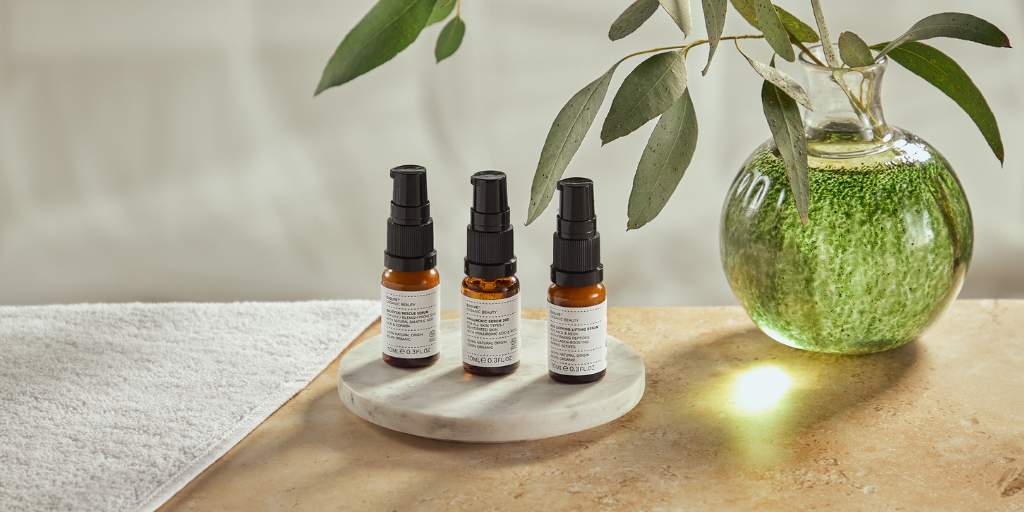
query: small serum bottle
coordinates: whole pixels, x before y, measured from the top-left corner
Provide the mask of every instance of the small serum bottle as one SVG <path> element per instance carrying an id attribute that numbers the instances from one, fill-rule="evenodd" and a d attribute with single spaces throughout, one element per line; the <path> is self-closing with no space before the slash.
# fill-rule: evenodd
<path id="1" fill-rule="evenodd" d="M 470 223 L 467 228 L 467 251 L 465 261 L 465 278 L 462 283 L 462 340 L 463 368 L 467 373 L 483 376 L 495 376 L 511 374 L 518 368 L 520 361 L 520 284 L 516 276 L 516 259 L 514 255 L 513 234 L 508 203 L 506 175 L 498 171 L 481 171 L 473 175 L 470 180 L 473 188 L 473 205 L 470 211 Z"/>
<path id="2" fill-rule="evenodd" d="M 548 362 L 549 376 L 557 382 L 573 384 L 595 382 L 605 376 L 607 365 L 607 313 L 606 290 L 603 284 L 603 267 L 600 261 L 600 236 L 597 230 L 592 180 L 584 178 L 567 178 L 559 181 L 557 187 L 560 194 L 560 204 L 556 231 L 553 237 L 553 262 L 551 266 L 551 285 L 548 291 Z"/>
<path id="3" fill-rule="evenodd" d="M 403 165 L 392 169 L 390 175 L 393 180 L 393 198 L 390 205 L 390 216 L 387 222 L 387 241 L 381 285 L 383 360 L 391 366 L 403 368 L 417 368 L 431 365 L 439 359 L 440 312 L 440 277 L 436 267 L 436 255 L 433 238 L 433 226 L 427 194 L 426 169 L 417 165 Z"/>

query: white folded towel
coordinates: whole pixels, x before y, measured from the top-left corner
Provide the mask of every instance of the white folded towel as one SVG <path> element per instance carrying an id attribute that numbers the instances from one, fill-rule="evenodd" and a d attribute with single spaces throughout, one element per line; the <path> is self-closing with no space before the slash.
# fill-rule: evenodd
<path id="1" fill-rule="evenodd" d="M 176 304 L 125 304 L 0 307 L 0 510 L 151 510 L 158 507 L 235 444 L 322 371 L 380 312 L 376 300 L 285 303 Z"/>

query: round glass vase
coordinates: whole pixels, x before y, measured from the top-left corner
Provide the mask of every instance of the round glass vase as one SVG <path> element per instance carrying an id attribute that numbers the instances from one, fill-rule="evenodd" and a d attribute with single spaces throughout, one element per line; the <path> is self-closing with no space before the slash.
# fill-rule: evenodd
<path id="1" fill-rule="evenodd" d="M 943 312 L 960 290 L 972 254 L 973 232 L 970 208 L 962 188 L 950 165 L 931 145 L 909 132 L 886 125 L 879 96 L 886 60 L 867 67 L 836 70 L 804 62 L 813 110 L 804 112 L 809 168 L 809 220 L 802 224 L 792 198 L 786 171 L 777 148 L 771 140 L 758 147 L 744 163 L 729 190 L 722 212 L 720 239 L 721 258 L 731 289 L 756 325 L 774 340 L 799 349 L 842 354 L 864 354 L 892 349 L 913 340 Z"/>

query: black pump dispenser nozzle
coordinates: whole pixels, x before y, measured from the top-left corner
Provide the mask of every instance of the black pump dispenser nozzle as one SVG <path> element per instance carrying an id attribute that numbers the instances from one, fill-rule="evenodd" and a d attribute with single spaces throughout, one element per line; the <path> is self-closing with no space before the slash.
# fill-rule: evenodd
<path id="1" fill-rule="evenodd" d="M 514 253 L 513 231 L 510 221 L 510 212 L 508 204 L 506 174 L 499 171 L 481 171 L 472 175 L 470 182 L 473 187 L 473 205 L 470 211 L 470 223 L 467 227 L 467 249 L 465 261 L 465 272 L 467 276 L 491 280 L 515 275 L 516 269 L 516 260 Z"/>
<path id="2" fill-rule="evenodd" d="M 426 170 L 422 166 L 414 165 L 404 165 L 391 169 L 390 175 L 393 180 L 393 192 L 392 207 L 393 213 L 397 207 L 400 213 L 408 213 L 403 210 L 414 210 L 428 207 L 422 215 L 412 215 L 417 221 L 429 216 L 429 203 L 427 195 Z M 408 212 L 418 214 L 418 211 Z"/>
<path id="3" fill-rule="evenodd" d="M 427 192 L 426 169 L 418 165 L 403 165 L 390 170 L 390 175 L 393 180 L 393 194 L 390 217 L 387 222 L 387 247 L 385 253 L 385 267 L 397 271 L 417 271 L 428 270 L 436 267 L 436 255 L 433 238 L 433 226 Z"/>
<path id="4" fill-rule="evenodd" d="M 553 236 L 553 262 L 551 268 L 551 278 L 554 283 L 561 286 L 577 287 L 600 283 L 603 279 L 603 267 L 600 261 L 600 235 L 597 230 L 594 203 L 593 183 L 591 179 L 574 177 L 560 180 L 557 186 L 560 196 L 557 229 Z"/>

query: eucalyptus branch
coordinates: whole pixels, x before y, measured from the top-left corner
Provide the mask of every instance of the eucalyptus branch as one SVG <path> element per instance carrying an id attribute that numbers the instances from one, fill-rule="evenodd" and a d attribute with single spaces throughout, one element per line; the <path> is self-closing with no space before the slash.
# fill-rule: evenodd
<path id="1" fill-rule="evenodd" d="M 684 58 L 690 49 L 711 42 L 707 39 L 698 39 L 690 42 L 686 44 L 654 48 L 643 50 L 628 54 L 620 59 L 617 64 L 621 63 L 632 57 L 671 50 L 682 50 Z M 756 39 L 762 39 L 765 37 L 761 34 L 742 34 L 744 35 L 722 36 L 719 40 L 733 40 Z"/>
<path id="2" fill-rule="evenodd" d="M 633 33 L 659 10 L 667 11 L 685 35 L 680 44 L 642 50 L 627 54 L 568 99 L 551 124 L 534 175 L 527 224 L 532 223 L 549 204 L 557 184 L 596 118 L 618 66 L 632 57 L 648 56 L 622 80 L 602 125 L 601 138 L 603 145 L 632 133 L 650 121 L 659 118 L 637 167 L 628 209 L 630 229 L 644 225 L 657 215 L 674 191 L 692 157 L 698 136 L 697 121 L 687 84 L 686 61 L 689 50 L 706 44 L 710 47 L 705 73 L 721 40 L 763 39 L 786 61 L 805 54 L 804 62 L 820 66 L 843 93 L 858 118 L 876 128 L 879 122 L 867 107 L 872 104 L 874 91 L 863 80 L 858 87 L 844 79 L 845 74 L 888 57 L 939 89 L 968 113 L 1001 163 L 1004 157 L 1003 142 L 993 113 L 972 80 L 951 57 L 919 41 L 940 37 L 970 41 L 993 47 L 1010 48 L 1008 36 L 986 20 L 960 12 L 937 13 L 922 19 L 893 40 L 870 45 L 850 31 L 833 43 L 825 20 L 821 0 L 810 0 L 818 30 L 768 0 L 703 0 L 708 39 L 685 41 L 690 29 L 689 0 L 634 0 L 610 26 L 607 37 L 615 42 Z M 460 0 L 375 0 L 375 5 L 342 40 L 324 68 L 314 94 L 345 84 L 387 62 L 414 42 L 427 27 L 446 22 L 436 38 L 435 57 L 439 63 L 456 53 L 466 33 Z M 737 44 L 737 49 L 764 80 L 761 92 L 762 108 L 783 159 L 800 215 L 806 219 L 809 194 L 805 132 L 798 105 L 813 111 L 811 98 L 797 80 L 771 65 L 749 58 Z M 760 32 L 722 37 L 728 4 Z M 816 55 L 807 45 L 821 40 L 824 56 Z"/>
<path id="3" fill-rule="evenodd" d="M 744 35 L 728 36 L 719 37 L 721 41 L 731 40 L 735 41 L 751 39 L 764 39 L 764 34 L 742 34 Z M 700 45 L 709 43 L 709 39 L 699 39 L 701 40 L 696 40 L 686 45 L 683 49 L 684 56 L 687 55 L 688 51 L 693 48 Z"/>

